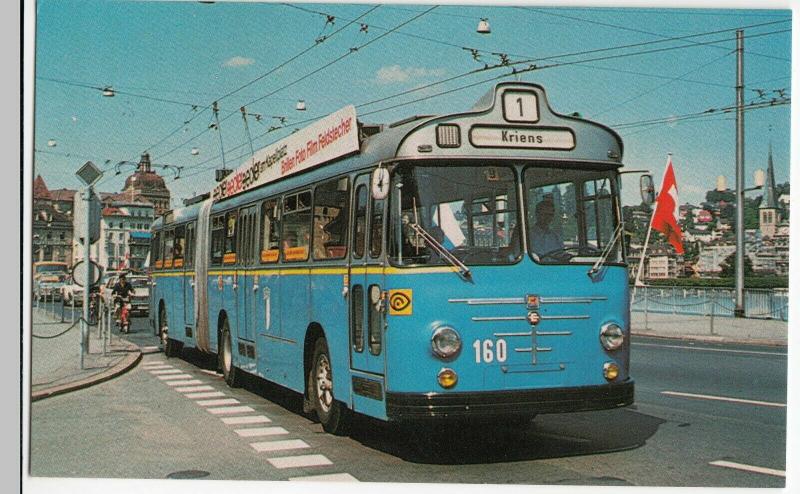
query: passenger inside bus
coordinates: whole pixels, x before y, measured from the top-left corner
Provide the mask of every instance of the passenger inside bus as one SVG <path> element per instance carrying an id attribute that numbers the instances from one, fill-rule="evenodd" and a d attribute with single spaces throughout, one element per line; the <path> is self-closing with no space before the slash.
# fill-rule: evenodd
<path id="1" fill-rule="evenodd" d="M 531 229 L 531 247 L 533 252 L 540 256 L 563 249 L 564 245 L 562 240 L 559 235 L 550 228 L 555 212 L 553 201 L 551 197 L 547 197 L 536 205 L 535 210 L 536 220 Z"/>

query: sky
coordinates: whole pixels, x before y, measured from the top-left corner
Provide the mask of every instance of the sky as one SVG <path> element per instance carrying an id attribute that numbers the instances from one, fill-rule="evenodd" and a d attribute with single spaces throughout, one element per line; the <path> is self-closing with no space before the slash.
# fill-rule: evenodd
<path id="1" fill-rule="evenodd" d="M 245 105 L 250 138 L 256 150 L 348 104 L 355 104 L 361 122 L 390 123 L 411 115 L 453 113 L 467 110 L 498 81 L 515 79 L 542 84 L 556 113 L 574 113 L 614 128 L 623 137 L 625 168 L 650 170 L 659 184 L 668 153 L 672 153 L 681 202 L 700 203 L 722 174 L 731 188 L 735 183 L 735 113 L 707 112 L 735 105 L 735 28 L 745 29 L 745 102 L 756 106 L 745 113 L 746 184 L 751 185 L 753 170 L 765 167 L 771 142 L 777 183 L 789 181 L 790 104 L 768 106 L 791 98 L 791 10 L 765 10 L 634 8 L 541 7 L 536 4 L 503 7 L 406 4 L 280 4 L 271 3 L 40 0 L 36 2 L 34 174 L 41 174 L 50 189 L 81 187 L 73 173 L 89 159 L 106 173 L 97 190 L 119 191 L 142 153 L 148 151 L 173 194 L 173 203 L 214 188 L 214 169 L 222 167 L 221 148 L 230 169 L 242 164 L 250 154 L 248 134 L 239 109 Z M 623 203 L 640 203 L 636 175 L 623 180 Z M 533 63 L 539 68 L 514 77 L 509 67 L 495 68 L 505 59 L 521 68 Z M 480 18 L 487 18 L 492 32 L 486 36 L 475 31 Z M 208 127 L 215 121 L 209 106 L 216 100 L 219 107 L 219 130 Z M 101 96 L 106 85 L 115 89 L 115 97 Z M 305 100 L 307 111 L 296 111 L 297 99 Z M 487 70 L 460 77 L 456 76 L 488 66 Z"/>

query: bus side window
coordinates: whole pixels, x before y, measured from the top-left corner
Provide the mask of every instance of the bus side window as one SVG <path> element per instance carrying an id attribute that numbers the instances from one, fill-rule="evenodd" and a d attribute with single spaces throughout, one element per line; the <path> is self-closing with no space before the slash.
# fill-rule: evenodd
<path id="1" fill-rule="evenodd" d="M 221 264 L 223 257 L 224 246 L 225 224 L 223 215 L 220 215 L 212 218 L 211 239 L 211 264 L 216 265 Z"/>
<path id="2" fill-rule="evenodd" d="M 161 268 L 162 261 L 161 256 L 161 231 L 154 233 L 152 240 L 151 249 L 151 268 L 157 269 Z"/>
<path id="3" fill-rule="evenodd" d="M 169 230 L 164 233 L 164 258 L 163 267 L 167 268 L 171 268 L 173 265 L 173 257 L 174 235 L 174 230 Z"/>
<path id="4" fill-rule="evenodd" d="M 310 190 L 284 196 L 282 225 L 283 229 L 282 240 L 283 261 L 304 261 L 308 260 L 311 235 L 311 225 L 312 215 Z"/>
<path id="5" fill-rule="evenodd" d="M 373 200 L 372 205 L 371 217 L 370 248 L 370 257 L 375 258 L 380 257 L 382 251 L 383 229 L 384 200 Z"/>
<path id="6" fill-rule="evenodd" d="M 260 259 L 262 263 L 274 263 L 278 261 L 280 252 L 280 217 L 279 202 L 277 198 L 267 200 L 262 203 L 262 212 L 261 210 L 262 226 L 261 230 L 262 234 L 260 253 Z"/>
<path id="7" fill-rule="evenodd" d="M 366 186 L 362 184 L 358 186 L 356 193 L 354 236 L 353 243 L 353 257 L 357 259 L 363 258 L 365 244 L 366 224 L 367 202 L 368 198 Z"/>
<path id="8" fill-rule="evenodd" d="M 174 267 L 178 268 L 183 266 L 184 257 L 185 239 L 185 226 L 180 226 L 175 228 L 175 232 L 173 250 Z"/>
<path id="9" fill-rule="evenodd" d="M 236 262 L 236 246 L 237 224 L 238 215 L 236 211 L 230 211 L 225 216 L 225 226 L 224 247 L 223 264 L 230 264 Z"/>
<path id="10" fill-rule="evenodd" d="M 313 238 L 314 259 L 320 260 L 329 259 L 341 259 L 345 257 L 347 249 L 349 189 L 349 181 L 347 177 L 342 177 L 322 184 L 316 187 L 314 193 L 314 215 Z"/>
<path id="11" fill-rule="evenodd" d="M 195 247 L 195 223 L 192 223 L 187 226 L 186 234 L 185 251 L 185 267 L 192 267 Z"/>

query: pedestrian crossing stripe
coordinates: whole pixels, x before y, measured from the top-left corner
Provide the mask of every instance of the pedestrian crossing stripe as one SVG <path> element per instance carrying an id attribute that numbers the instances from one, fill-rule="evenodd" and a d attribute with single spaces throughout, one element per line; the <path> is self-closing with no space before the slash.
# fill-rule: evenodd
<path id="1" fill-rule="evenodd" d="M 305 455 L 285 457 L 269 458 L 267 460 L 270 464 L 279 469 L 305 467 L 331 465 L 333 464 L 328 458 L 320 454 L 313 454 L 309 455 Z"/>

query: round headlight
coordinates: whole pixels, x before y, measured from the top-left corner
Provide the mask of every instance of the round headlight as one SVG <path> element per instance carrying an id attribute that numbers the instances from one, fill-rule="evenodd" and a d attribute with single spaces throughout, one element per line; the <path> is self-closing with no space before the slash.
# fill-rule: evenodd
<path id="1" fill-rule="evenodd" d="M 602 326 L 600 334 L 600 340 L 602 345 L 605 349 L 610 351 L 615 350 L 621 347 L 624 341 L 624 332 L 616 323 L 608 323 Z"/>
<path id="2" fill-rule="evenodd" d="M 431 347 L 434 354 L 443 359 L 449 359 L 455 357 L 459 352 L 461 348 L 461 340 L 459 335 L 456 330 L 448 326 L 441 326 L 435 330 L 431 339 Z"/>

